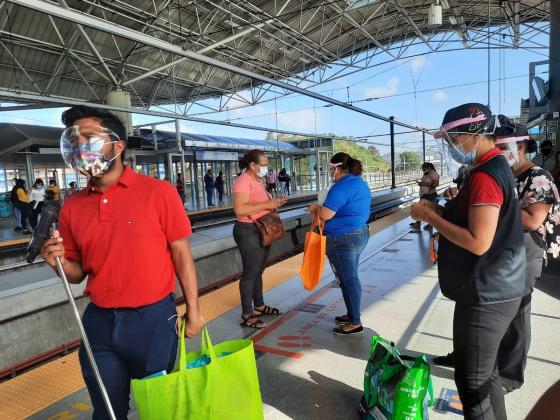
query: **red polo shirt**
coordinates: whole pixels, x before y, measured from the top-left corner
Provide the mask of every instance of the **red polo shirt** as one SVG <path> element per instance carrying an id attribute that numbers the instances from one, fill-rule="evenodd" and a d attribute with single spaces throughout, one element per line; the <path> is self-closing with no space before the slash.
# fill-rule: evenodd
<path id="1" fill-rule="evenodd" d="M 82 267 L 89 276 L 85 293 L 95 305 L 106 308 L 128 307 L 133 308 L 154 303 L 175 290 L 175 275 L 168 244 L 191 235 L 191 225 L 179 196 L 174 186 L 166 182 L 135 173 L 127 166 L 119 180 L 102 194 L 92 185 L 74 195 L 61 207 L 59 229 L 65 249 L 66 258 L 81 262 Z"/>

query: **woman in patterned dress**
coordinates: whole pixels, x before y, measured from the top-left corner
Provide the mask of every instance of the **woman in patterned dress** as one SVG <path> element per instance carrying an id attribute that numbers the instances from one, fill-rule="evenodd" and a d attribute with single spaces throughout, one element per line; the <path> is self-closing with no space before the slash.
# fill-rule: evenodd
<path id="1" fill-rule="evenodd" d="M 521 387 L 524 381 L 524 373 L 531 336 L 530 316 L 531 312 L 531 295 L 535 284 L 541 275 L 543 263 L 550 253 L 555 259 L 560 251 L 560 241 L 556 240 L 549 247 L 547 240 L 557 224 L 560 216 L 558 210 L 559 194 L 551 174 L 528 159 L 526 154 L 536 152 L 536 142 L 530 139 L 526 128 L 520 124 L 515 124 L 515 130 L 513 135 L 497 139 L 496 144 L 503 152 L 513 170 L 516 179 L 517 189 L 521 210 L 522 221 L 527 259 L 526 268 L 526 286 L 519 310 L 502 341 L 498 356 L 498 364 L 503 387 L 508 391 L 512 391 Z M 514 124 L 506 118 L 499 118 L 503 124 Z M 549 235 L 545 234 L 548 228 Z"/>

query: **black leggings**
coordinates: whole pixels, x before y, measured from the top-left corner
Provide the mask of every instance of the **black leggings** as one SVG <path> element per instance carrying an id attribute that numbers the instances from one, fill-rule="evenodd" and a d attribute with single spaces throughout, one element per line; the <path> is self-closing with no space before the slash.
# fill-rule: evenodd
<path id="1" fill-rule="evenodd" d="M 266 247 L 261 246 L 259 233 L 254 223 L 245 223 L 237 221 L 234 226 L 233 233 L 234 239 L 239 249 L 242 258 L 243 272 L 239 285 L 241 298 L 242 310 L 243 315 L 248 315 L 253 314 L 253 307 L 260 307 L 264 305 L 263 292 L 263 285 L 262 274 L 266 266 L 270 250 L 270 246 Z"/>
<path id="2" fill-rule="evenodd" d="M 520 388 L 524 382 L 524 372 L 531 340 L 531 301 L 533 288 L 540 277 L 542 272 L 543 260 L 543 248 L 536 244 L 530 233 L 526 231 L 524 238 L 527 259 L 526 268 L 526 295 L 522 298 L 520 307 L 514 319 L 506 332 L 499 349 L 498 359 L 499 371 L 501 377 L 502 383 L 513 389 Z"/>
<path id="3" fill-rule="evenodd" d="M 502 339 L 515 316 L 519 308 L 521 299 L 509 302 L 481 305 L 467 305 L 456 302 L 453 326 L 453 342 L 456 360 L 455 365 L 455 380 L 463 408 L 465 419 L 488 420 L 507 420 L 503 391 L 498 370 L 498 352 Z"/>

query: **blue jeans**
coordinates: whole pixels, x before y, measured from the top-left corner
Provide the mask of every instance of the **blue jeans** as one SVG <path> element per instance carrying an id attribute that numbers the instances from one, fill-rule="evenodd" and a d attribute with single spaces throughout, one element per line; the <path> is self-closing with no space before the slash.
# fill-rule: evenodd
<path id="1" fill-rule="evenodd" d="M 369 228 L 365 226 L 356 230 L 336 237 L 328 236 L 326 250 L 327 256 L 340 286 L 347 309 L 347 313 L 350 323 L 355 324 L 361 324 L 360 317 L 361 287 L 358 275 L 359 263 L 360 256 L 364 249 L 369 239 Z"/>
<path id="2" fill-rule="evenodd" d="M 213 204 L 213 189 L 215 188 L 210 188 L 212 189 L 206 189 L 207 197 L 207 202 L 208 206 L 214 205 Z"/>
<path id="3" fill-rule="evenodd" d="M 178 337 L 176 333 L 176 307 L 172 294 L 153 304 L 138 308 L 104 309 L 90 303 L 83 314 L 83 324 L 94 355 L 95 360 L 110 398 L 117 420 L 126 420 L 129 407 L 130 381 L 134 378 L 142 378 L 165 369 L 169 372 L 174 368 L 177 349 Z M 106 407 L 85 350 L 81 347 L 79 353 L 79 358 L 83 376 L 93 404 L 93 420 L 109 419 Z"/>

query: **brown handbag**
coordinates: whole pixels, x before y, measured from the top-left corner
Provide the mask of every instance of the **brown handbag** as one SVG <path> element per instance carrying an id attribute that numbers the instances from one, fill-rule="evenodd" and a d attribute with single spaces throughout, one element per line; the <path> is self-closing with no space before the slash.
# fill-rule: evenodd
<path id="1" fill-rule="evenodd" d="M 268 246 L 272 244 L 272 243 L 285 237 L 286 233 L 284 226 L 280 218 L 279 214 L 276 210 L 272 210 L 272 211 L 261 217 L 257 219 L 253 219 L 257 229 L 258 229 L 262 246 Z"/>

